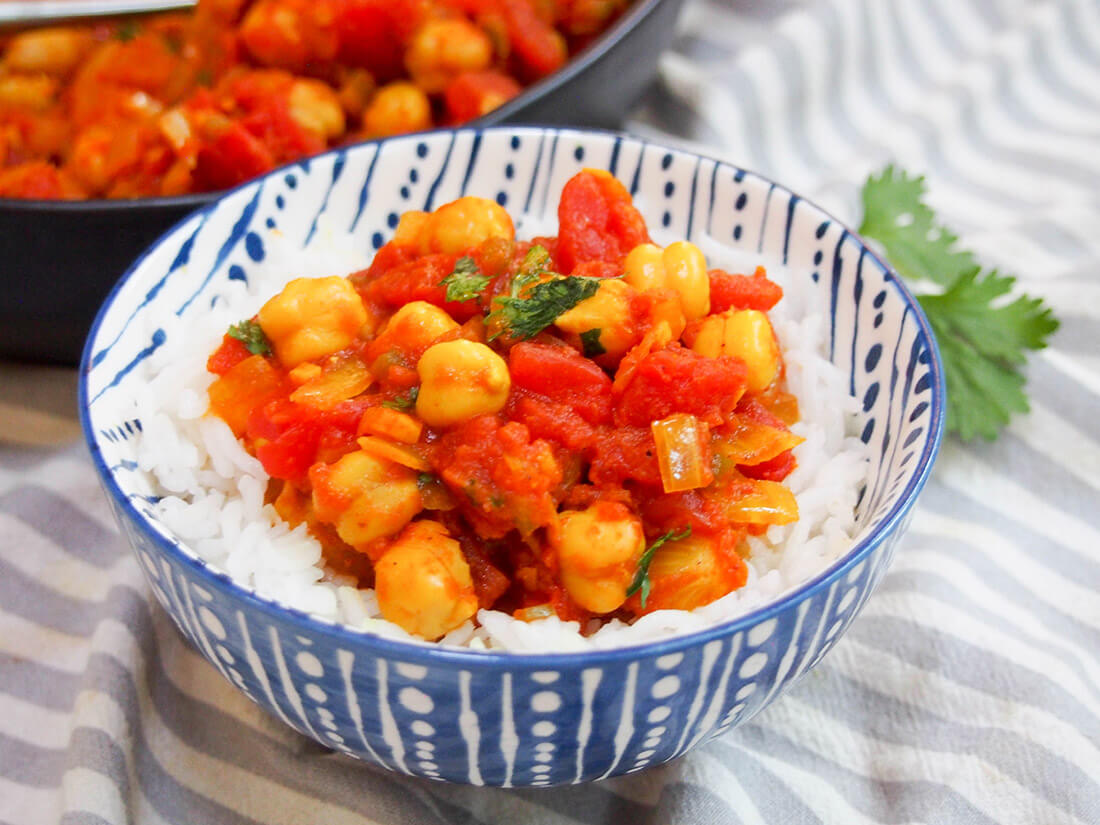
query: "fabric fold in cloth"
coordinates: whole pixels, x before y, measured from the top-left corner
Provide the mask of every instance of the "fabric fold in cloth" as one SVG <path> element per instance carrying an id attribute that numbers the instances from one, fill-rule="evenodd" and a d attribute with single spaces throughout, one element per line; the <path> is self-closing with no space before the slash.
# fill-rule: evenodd
<path id="1" fill-rule="evenodd" d="M 722 823 L 1100 823 L 1100 274 L 1100 6 L 1093 0 L 901 0 L 822 0 L 761 5 L 741 0 L 688 0 L 675 46 L 663 59 L 660 79 L 636 108 L 626 129 L 655 140 L 683 145 L 774 178 L 854 225 L 860 220 L 860 184 L 890 162 L 927 179 L 930 206 L 986 264 L 1018 276 L 1020 287 L 1049 301 L 1063 327 L 1027 367 L 1033 411 L 1017 417 L 995 443 L 948 440 L 889 573 L 838 646 L 789 693 L 747 724 L 667 765 L 625 778 L 551 791 L 514 791 L 448 786 L 383 773 L 322 749 L 259 710 L 188 646 L 152 598 L 111 516 L 85 448 L 75 437 L 75 412 L 30 402 L 43 386 L 25 369 L 5 370 L 0 406 L 8 441 L 0 447 L 0 824 L 131 823 L 230 825 L 249 823 L 549 823 L 718 825 Z M 26 438 L 36 411 L 47 413 L 40 439 Z"/>

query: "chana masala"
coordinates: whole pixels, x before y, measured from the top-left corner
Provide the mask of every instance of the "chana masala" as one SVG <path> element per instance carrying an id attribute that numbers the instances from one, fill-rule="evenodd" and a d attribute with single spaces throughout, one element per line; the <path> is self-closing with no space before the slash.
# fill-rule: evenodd
<path id="1" fill-rule="evenodd" d="M 437 639 L 489 607 L 528 620 L 554 615 L 592 629 L 592 619 L 631 619 L 662 608 L 693 610 L 742 586 L 746 580 L 747 537 L 798 519 L 796 499 L 782 482 L 795 466 L 797 402 L 785 389 L 784 362 L 767 313 L 783 294 L 761 267 L 749 275 L 711 269 L 692 242 L 656 246 L 624 186 L 604 171 L 584 170 L 567 182 L 560 197 L 558 236 L 516 240 L 508 212 L 493 201 L 466 196 L 430 212 L 407 212 L 368 268 L 350 275 L 292 280 L 253 317 L 232 326 L 208 361 L 210 411 L 224 420 L 271 476 L 267 497 L 290 525 L 305 524 L 321 543 L 328 568 L 375 589 L 382 617 L 425 639 Z"/>
<path id="2" fill-rule="evenodd" d="M 340 144 L 464 123 L 488 113 L 519 93 L 522 88 L 558 70 L 620 15 L 631 0 L 199 0 L 195 12 L 36 29 L 0 37 L 0 197 L 62 199 L 168 196 L 229 188 L 281 165 Z"/>

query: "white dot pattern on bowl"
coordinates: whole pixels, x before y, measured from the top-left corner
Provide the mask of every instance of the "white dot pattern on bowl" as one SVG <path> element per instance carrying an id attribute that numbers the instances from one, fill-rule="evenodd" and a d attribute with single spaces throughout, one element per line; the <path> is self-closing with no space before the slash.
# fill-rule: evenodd
<path id="1" fill-rule="evenodd" d="M 681 684 L 679 677 L 672 675 L 667 675 L 658 680 L 653 686 L 651 690 L 652 696 L 656 699 L 667 699 L 679 691 Z"/>
<path id="2" fill-rule="evenodd" d="M 301 671 L 308 676 L 314 678 L 321 678 L 324 674 L 323 666 L 317 656 L 307 651 L 300 651 L 295 658 L 296 664 Z"/>
<path id="3" fill-rule="evenodd" d="M 756 625 L 749 630 L 747 634 L 747 641 L 750 646 L 754 647 L 758 647 L 763 644 L 772 637 L 777 626 L 777 620 L 773 618 L 764 621 Z"/>
<path id="4" fill-rule="evenodd" d="M 402 707 L 411 712 L 424 715 L 431 713 L 434 708 L 434 703 L 430 696 L 417 688 L 411 687 L 404 687 L 399 691 L 398 700 Z"/>
<path id="5" fill-rule="evenodd" d="M 557 711 L 561 706 L 561 698 L 559 694 L 551 691 L 541 691 L 532 696 L 531 703 L 531 708 L 537 713 L 552 713 Z"/>
<path id="6" fill-rule="evenodd" d="M 740 678 L 751 678 L 760 673 L 768 662 L 768 658 L 766 654 L 762 652 L 756 652 L 747 657 L 742 663 L 738 671 Z"/>
<path id="7" fill-rule="evenodd" d="M 672 710 L 667 706 L 659 706 L 652 709 L 647 716 L 647 720 L 652 723 L 662 722 L 670 716 Z"/>
<path id="8" fill-rule="evenodd" d="M 401 662 L 395 665 L 395 670 L 397 674 L 405 678 L 416 681 L 423 680 L 429 671 L 426 666 Z"/>

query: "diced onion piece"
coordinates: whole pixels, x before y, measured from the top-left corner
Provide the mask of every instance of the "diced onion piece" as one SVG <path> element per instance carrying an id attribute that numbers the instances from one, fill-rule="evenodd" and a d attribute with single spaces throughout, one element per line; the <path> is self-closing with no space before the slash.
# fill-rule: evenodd
<path id="1" fill-rule="evenodd" d="M 423 423 L 409 414 L 383 406 L 369 407 L 364 411 L 358 426 L 358 434 L 382 436 L 391 440 L 408 444 L 414 444 L 419 440 L 423 427 Z"/>
<path id="2" fill-rule="evenodd" d="M 249 415 L 253 409 L 282 395 L 286 389 L 286 384 L 281 374 L 263 356 L 254 355 L 238 363 L 210 385 L 208 392 L 211 412 L 224 420 L 238 438 L 245 432 Z"/>
<path id="3" fill-rule="evenodd" d="M 357 439 L 358 445 L 366 452 L 379 458 L 385 459 L 420 472 L 426 472 L 431 469 L 430 464 L 422 457 L 407 446 L 396 444 L 375 436 L 365 436 Z"/>
<path id="4" fill-rule="evenodd" d="M 320 365 L 310 362 L 304 362 L 290 370 L 287 374 L 288 378 L 297 386 L 303 385 L 320 377 L 322 373 L 322 369 Z"/>
<path id="5" fill-rule="evenodd" d="M 290 396 L 291 401 L 319 409 L 330 409 L 340 402 L 354 397 L 365 391 L 374 378 L 365 365 L 355 357 L 338 360 L 322 369 L 321 374 L 301 385 Z"/>
<path id="6" fill-rule="evenodd" d="M 552 605 L 548 604 L 541 604 L 515 610 L 513 614 L 514 618 L 525 622 L 529 622 L 552 617 L 557 615 Z"/>
<path id="7" fill-rule="evenodd" d="M 192 137 L 191 126 L 186 116 L 180 108 L 173 108 L 162 114 L 158 120 L 159 129 L 168 142 L 176 152 L 181 152 Z"/>
<path id="8" fill-rule="evenodd" d="M 653 557 L 648 571 L 653 591 L 643 612 L 650 612 L 660 609 L 692 610 L 715 600 L 741 584 L 742 580 L 731 572 L 720 557 L 714 540 L 707 536 L 692 535 L 685 538 L 669 542 L 658 548 Z"/>
<path id="9" fill-rule="evenodd" d="M 420 492 L 423 510 L 446 511 L 455 509 L 457 505 L 453 495 L 442 480 L 431 474 L 422 476 L 418 480 L 418 487 Z"/>
<path id="10" fill-rule="evenodd" d="M 793 493 L 780 482 L 753 480 L 751 492 L 728 503 L 726 512 L 732 520 L 745 524 L 780 525 L 791 523 L 798 520 L 798 505 Z"/>
<path id="11" fill-rule="evenodd" d="M 689 414 L 675 414 L 664 419 L 652 422 L 651 427 L 657 447 L 657 455 L 664 492 L 669 493 L 703 487 L 713 482 L 709 441 L 709 428 L 706 423 Z"/>
<path id="12" fill-rule="evenodd" d="M 802 443 L 804 439 L 788 431 L 743 418 L 730 432 L 714 442 L 711 447 L 720 458 L 732 464 L 754 465 L 768 461 Z"/>

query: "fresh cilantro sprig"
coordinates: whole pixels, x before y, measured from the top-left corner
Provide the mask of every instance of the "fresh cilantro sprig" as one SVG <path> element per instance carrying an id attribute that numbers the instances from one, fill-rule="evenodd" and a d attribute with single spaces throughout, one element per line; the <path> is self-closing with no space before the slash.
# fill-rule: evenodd
<path id="1" fill-rule="evenodd" d="M 381 406 L 400 411 L 411 409 L 415 406 L 419 392 L 419 386 L 415 386 L 411 388 L 406 396 L 398 396 L 381 402 Z"/>
<path id="2" fill-rule="evenodd" d="M 446 288 L 445 299 L 450 302 L 464 302 L 476 299 L 480 304 L 481 295 L 490 282 L 492 278 L 481 273 L 475 260 L 467 255 L 457 259 L 454 270 L 439 283 Z"/>
<path id="3" fill-rule="evenodd" d="M 543 247 L 535 245 L 527 254 L 511 284 L 510 294 L 496 297 L 489 320 L 496 327 L 488 340 L 493 340 L 506 332 L 516 339 L 525 340 L 533 337 L 554 322 L 558 317 L 595 293 L 599 285 L 598 279 L 583 277 L 564 277 L 547 271 L 551 256 Z M 539 280 L 547 275 L 552 276 L 547 280 Z"/>
<path id="4" fill-rule="evenodd" d="M 248 351 L 254 355 L 269 355 L 272 351 L 270 344 L 260 324 L 251 320 L 244 320 L 237 324 L 231 325 L 226 334 L 242 342 Z"/>
<path id="5" fill-rule="evenodd" d="M 522 340 L 531 338 L 550 325 L 560 316 L 584 300 L 594 295 L 598 288 L 598 280 L 579 277 L 559 277 L 534 285 L 522 299 L 504 295 L 496 300 L 499 305 L 498 317 L 513 337 Z M 504 332 L 503 328 L 497 330 L 490 338 L 495 338 Z"/>
<path id="6" fill-rule="evenodd" d="M 944 364 L 947 393 L 946 428 L 967 442 L 977 436 L 993 440 L 1015 412 L 1025 412 L 1029 409 L 1022 370 L 1028 350 L 1041 350 L 1060 323 L 1041 299 L 1023 295 L 1010 299 L 1016 279 L 996 272 L 983 270 L 971 252 L 957 248 L 958 237 L 938 223 L 932 210 L 924 203 L 924 177 L 912 177 L 891 165 L 865 183 L 862 193 L 864 215 L 859 234 L 880 242 L 890 263 L 918 292 L 917 297 L 935 333 Z"/>
<path id="7" fill-rule="evenodd" d="M 114 35 L 115 39 L 124 43 L 134 40 L 141 33 L 141 28 L 139 24 L 132 20 L 124 20 L 118 27 Z"/>
<path id="8" fill-rule="evenodd" d="M 639 560 L 637 569 L 634 577 L 626 592 L 627 599 L 640 591 L 640 605 L 644 609 L 652 586 L 649 576 L 649 568 L 656 551 L 666 543 L 689 537 L 692 531 L 689 525 L 679 532 L 669 531 L 657 538 L 645 550 Z"/>

